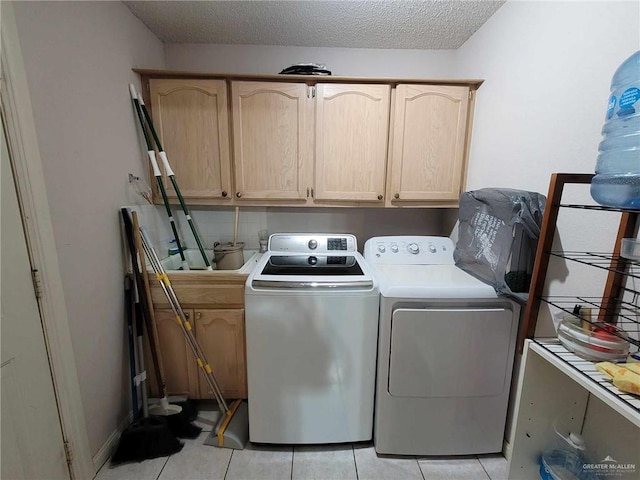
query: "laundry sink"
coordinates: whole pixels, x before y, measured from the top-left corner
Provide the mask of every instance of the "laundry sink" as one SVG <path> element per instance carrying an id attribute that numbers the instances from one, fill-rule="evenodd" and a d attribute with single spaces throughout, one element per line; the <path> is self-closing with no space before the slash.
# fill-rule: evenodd
<path id="1" fill-rule="evenodd" d="M 205 249 L 205 253 L 210 261 L 214 271 L 224 273 L 249 273 L 256 264 L 262 255 L 258 250 L 248 249 L 243 250 L 244 263 L 241 268 L 233 270 L 217 270 L 216 265 L 212 260 L 214 257 L 213 250 Z M 206 269 L 205 265 L 199 249 L 185 249 L 185 257 L 189 265 L 190 271 L 198 272 Z M 176 271 L 181 270 L 181 256 L 176 254 L 161 260 L 162 265 L 166 271 Z"/>

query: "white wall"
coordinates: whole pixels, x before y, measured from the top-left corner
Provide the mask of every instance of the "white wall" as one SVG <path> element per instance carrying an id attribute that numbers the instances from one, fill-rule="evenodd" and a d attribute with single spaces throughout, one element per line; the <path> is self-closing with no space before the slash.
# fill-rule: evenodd
<path id="1" fill-rule="evenodd" d="M 509 1 L 500 9 L 457 52 L 457 76 L 484 78 L 485 82 L 478 91 L 468 181 L 469 189 L 494 185 L 546 192 L 550 172 L 593 172 L 611 78 L 618 65 L 640 47 L 640 4 L 636 2 L 561 2 Z M 500 179 L 496 179 L 495 171 L 501 171 Z"/>
<path id="2" fill-rule="evenodd" d="M 238 232 L 238 241 L 244 243 L 245 250 L 255 250 L 259 249 L 258 232 L 265 229 L 271 234 L 286 232 L 311 233 L 350 233 L 356 236 L 358 243 L 358 249 L 362 252 L 366 240 L 374 236 L 406 234 L 407 235 L 449 235 L 454 222 L 447 221 L 439 209 L 330 208 L 264 207 L 241 207 L 239 211 Z M 234 225 L 234 209 L 227 207 L 210 207 L 206 209 L 193 207 L 190 211 L 196 224 L 205 249 L 212 249 L 215 242 L 225 243 L 233 241 Z M 141 226 L 145 229 L 158 254 L 162 258 L 167 257 L 167 248 L 174 237 L 168 225 L 164 208 L 137 203 L 131 205 L 138 213 Z M 174 212 L 181 242 L 191 249 L 197 249 L 197 245 L 185 220 L 182 212 Z"/>
<path id="3" fill-rule="evenodd" d="M 511 0 L 496 12 L 457 52 L 457 77 L 485 78 L 477 97 L 467 188 L 471 190 L 486 187 L 505 187 L 536 191 L 546 194 L 551 172 L 590 173 L 594 171 L 611 78 L 618 65 L 640 47 L 640 3 L 615 1 L 599 2 L 542 2 Z M 555 246 L 570 250 L 606 251 L 612 247 L 617 227 L 618 215 L 561 209 L 558 225 L 559 233 Z M 584 270 L 572 263 L 554 262 L 550 266 L 548 291 L 553 295 L 570 294 L 597 295 L 602 293 L 602 274 L 593 268 Z M 571 188 L 564 200 L 578 203 L 591 201 L 588 188 Z M 538 333 L 550 333 L 548 318 L 543 316 Z"/>
<path id="4" fill-rule="evenodd" d="M 242 45 L 178 44 L 167 44 L 166 49 L 167 68 L 176 70 L 229 73 L 264 74 L 277 74 L 283 69 L 296 63 L 323 63 L 334 75 L 345 76 L 401 77 L 426 78 L 450 78 L 455 72 L 455 50 L 394 50 L 350 48 L 330 48 Z"/>
<path id="5" fill-rule="evenodd" d="M 147 175 L 128 90 L 128 82 L 139 83 L 131 67 L 165 68 L 163 44 L 119 2 L 16 2 L 15 13 L 30 90 L 72 336 L 91 451 L 94 455 L 120 423 L 130 409 L 123 307 L 123 272 L 118 207 L 128 201 L 128 172 Z"/>

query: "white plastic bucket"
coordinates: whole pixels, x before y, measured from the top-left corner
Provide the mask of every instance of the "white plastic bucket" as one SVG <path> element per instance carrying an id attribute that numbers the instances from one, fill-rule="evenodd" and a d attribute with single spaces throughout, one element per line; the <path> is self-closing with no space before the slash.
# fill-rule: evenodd
<path id="1" fill-rule="evenodd" d="M 236 270 L 242 267 L 244 263 L 244 255 L 243 253 L 244 243 L 240 242 L 234 246 L 232 242 L 224 245 L 218 244 L 214 246 L 214 259 L 217 269 L 222 270 Z"/>

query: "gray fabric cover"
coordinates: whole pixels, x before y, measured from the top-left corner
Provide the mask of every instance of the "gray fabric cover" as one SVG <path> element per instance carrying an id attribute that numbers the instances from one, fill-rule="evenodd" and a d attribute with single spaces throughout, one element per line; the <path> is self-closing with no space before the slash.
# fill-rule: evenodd
<path id="1" fill-rule="evenodd" d="M 504 280 L 510 263 L 516 230 L 522 231 L 523 237 L 533 243 L 531 256 L 535 256 L 535 247 L 539 238 L 546 197 L 536 192 L 508 189 L 487 188 L 463 193 L 460 198 L 458 239 L 454 253 L 455 264 L 460 268 L 495 288 L 498 293 L 511 295 L 512 291 Z"/>

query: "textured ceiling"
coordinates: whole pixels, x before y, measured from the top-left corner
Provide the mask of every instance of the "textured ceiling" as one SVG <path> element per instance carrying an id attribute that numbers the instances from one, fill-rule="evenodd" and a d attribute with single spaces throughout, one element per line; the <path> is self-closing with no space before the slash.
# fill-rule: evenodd
<path id="1" fill-rule="evenodd" d="M 167 43 L 197 43 L 369 48 L 418 49 L 455 49 L 460 47 L 505 1 L 467 0 L 325 1 L 321 0 L 293 1 L 240 1 L 127 1 L 123 2 L 158 38 Z"/>

